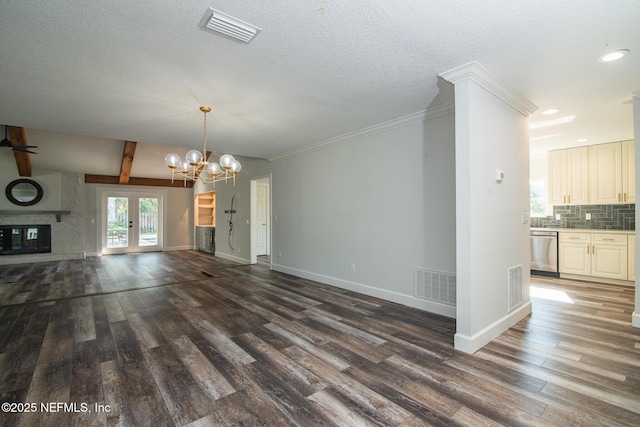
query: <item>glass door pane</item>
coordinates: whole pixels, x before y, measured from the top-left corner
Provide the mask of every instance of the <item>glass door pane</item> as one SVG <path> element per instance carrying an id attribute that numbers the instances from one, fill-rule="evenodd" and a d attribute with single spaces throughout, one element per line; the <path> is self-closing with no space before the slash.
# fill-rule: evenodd
<path id="1" fill-rule="evenodd" d="M 140 197 L 138 209 L 139 215 L 138 223 L 139 225 L 139 239 L 138 246 L 142 247 L 158 245 L 158 198 L 152 197 Z"/>
<path id="2" fill-rule="evenodd" d="M 125 248 L 129 246 L 129 197 L 107 197 L 107 248 Z"/>

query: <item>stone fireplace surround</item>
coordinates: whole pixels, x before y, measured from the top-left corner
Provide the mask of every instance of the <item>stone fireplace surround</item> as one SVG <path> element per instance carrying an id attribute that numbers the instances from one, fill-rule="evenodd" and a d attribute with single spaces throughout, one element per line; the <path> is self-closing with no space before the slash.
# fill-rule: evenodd
<path id="1" fill-rule="evenodd" d="M 51 253 L 15 255 L 0 255 L 0 265 L 55 261 L 86 258 L 85 245 L 85 190 L 82 176 L 77 174 L 63 172 L 58 174 L 61 184 L 60 193 L 55 196 L 57 206 L 51 206 L 55 209 L 62 209 L 64 213 L 53 211 L 49 213 L 44 213 L 36 207 L 32 209 L 25 208 L 0 215 L 0 225 L 26 225 L 47 224 L 51 225 Z"/>

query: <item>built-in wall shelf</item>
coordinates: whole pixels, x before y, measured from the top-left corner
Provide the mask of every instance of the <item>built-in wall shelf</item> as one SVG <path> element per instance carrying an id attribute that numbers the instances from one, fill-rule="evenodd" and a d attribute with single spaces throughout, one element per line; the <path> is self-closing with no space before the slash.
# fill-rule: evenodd
<path id="1" fill-rule="evenodd" d="M 196 194 L 195 199 L 195 204 L 194 208 L 195 214 L 195 226 L 204 226 L 215 227 L 216 223 L 215 208 L 215 191 Z"/>
<path id="2" fill-rule="evenodd" d="M 61 222 L 61 216 L 71 214 L 71 211 L 65 211 L 43 210 L 38 211 L 34 210 L 21 210 L 17 211 L 5 210 L 0 210 L 0 216 L 26 215 L 55 215 L 56 219 L 56 222 Z"/>

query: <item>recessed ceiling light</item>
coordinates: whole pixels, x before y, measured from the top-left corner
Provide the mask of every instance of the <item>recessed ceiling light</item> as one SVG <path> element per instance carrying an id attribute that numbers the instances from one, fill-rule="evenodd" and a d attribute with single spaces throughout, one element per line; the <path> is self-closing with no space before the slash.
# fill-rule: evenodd
<path id="1" fill-rule="evenodd" d="M 578 139 L 577 142 L 584 143 L 582 142 L 586 142 L 589 140 L 585 138 L 580 138 L 582 139 Z"/>
<path id="2" fill-rule="evenodd" d="M 621 58 L 630 53 L 631 52 L 627 49 L 620 49 L 606 54 L 602 56 L 598 59 L 598 61 L 603 63 L 615 61 Z"/>
<path id="3" fill-rule="evenodd" d="M 560 110 L 557 108 L 551 108 L 542 112 L 541 114 L 548 115 L 554 114 L 559 112 Z"/>

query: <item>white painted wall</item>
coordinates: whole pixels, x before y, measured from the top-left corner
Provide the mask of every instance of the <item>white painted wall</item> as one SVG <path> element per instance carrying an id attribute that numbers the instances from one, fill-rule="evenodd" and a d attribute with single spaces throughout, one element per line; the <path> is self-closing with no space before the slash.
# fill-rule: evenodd
<path id="1" fill-rule="evenodd" d="M 455 230 L 453 128 L 453 114 L 424 122 L 422 118 L 397 127 L 387 126 L 376 133 L 369 130 L 340 142 L 273 162 L 272 187 L 273 212 L 272 261 L 273 269 L 450 316 L 455 316 L 455 310 L 414 297 L 414 267 L 423 267 L 451 273 L 455 272 Z"/>
<path id="2" fill-rule="evenodd" d="M 457 329 L 454 342 L 456 348 L 469 353 L 474 352 L 531 312 L 529 297 L 530 268 L 529 237 L 529 222 L 522 223 L 522 213 L 529 214 L 529 146 L 528 117 L 513 106 L 517 103 L 534 111 L 535 106 L 516 94 L 501 80 L 475 62 L 443 74 L 444 78 L 455 83 L 456 178 L 457 268 Z M 508 268 L 519 265 L 523 268 L 524 305 L 508 313 Z M 496 181 L 496 169 L 504 171 L 505 179 L 500 183 Z"/>

